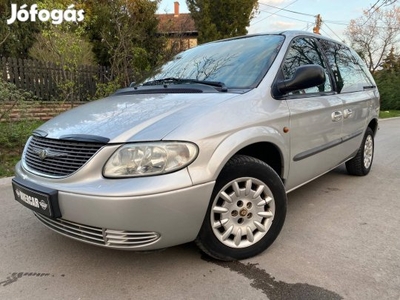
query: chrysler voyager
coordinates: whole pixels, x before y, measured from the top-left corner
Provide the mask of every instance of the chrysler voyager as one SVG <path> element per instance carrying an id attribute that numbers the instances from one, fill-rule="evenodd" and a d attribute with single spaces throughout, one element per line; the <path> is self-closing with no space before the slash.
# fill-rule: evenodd
<path id="1" fill-rule="evenodd" d="M 244 259 L 261 253 L 276 239 L 284 223 L 287 206 L 287 193 L 301 186 L 344 163 L 349 174 L 363 176 L 371 170 L 374 152 L 374 137 L 378 128 L 379 94 L 373 78 L 359 56 L 346 45 L 324 37 L 304 32 L 289 31 L 245 36 L 204 44 L 181 53 L 154 71 L 150 77 L 134 86 L 120 90 L 109 97 L 89 103 L 59 115 L 35 130 L 27 142 L 21 160 L 17 165 L 13 185 L 15 199 L 32 211 L 41 223 L 60 234 L 85 242 L 110 248 L 143 251 L 158 249 L 193 241 L 207 254 L 221 260 Z"/>

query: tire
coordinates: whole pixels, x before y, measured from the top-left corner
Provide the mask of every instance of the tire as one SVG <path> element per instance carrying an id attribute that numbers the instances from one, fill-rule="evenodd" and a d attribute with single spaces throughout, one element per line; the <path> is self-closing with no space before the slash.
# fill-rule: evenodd
<path id="1" fill-rule="evenodd" d="M 211 257 L 221 260 L 228 261 L 245 259 L 256 255 L 262 252 L 270 246 L 279 234 L 283 226 L 287 208 L 287 196 L 281 179 L 271 167 L 260 160 L 248 156 L 238 155 L 230 159 L 217 178 L 208 209 L 200 231 L 196 239 L 196 243 L 201 250 Z"/>
<path id="2" fill-rule="evenodd" d="M 374 153 L 374 134 L 371 128 L 368 127 L 365 134 L 361 145 L 355 157 L 350 160 L 346 162 L 346 167 L 347 171 L 350 175 L 361 176 L 365 176 L 370 172 L 372 165 Z"/>

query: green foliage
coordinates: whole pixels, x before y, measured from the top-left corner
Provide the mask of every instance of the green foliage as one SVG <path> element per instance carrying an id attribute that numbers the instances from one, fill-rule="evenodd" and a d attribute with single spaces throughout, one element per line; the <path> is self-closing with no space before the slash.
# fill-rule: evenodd
<path id="1" fill-rule="evenodd" d="M 75 92 L 79 87 L 75 76 L 80 65 L 94 65 L 95 58 L 90 43 L 84 40 L 80 35 L 75 32 L 64 31 L 60 28 L 55 26 L 50 26 L 39 34 L 35 43 L 30 50 L 29 53 L 31 57 L 40 61 L 54 63 L 62 67 L 62 74 L 52 79 L 55 81 L 60 92 L 58 100 L 75 102 L 74 101 L 78 99 L 74 99 Z"/>
<path id="2" fill-rule="evenodd" d="M 381 110 L 400 110 L 399 85 L 400 87 L 400 73 L 393 72 L 381 70 L 382 71 L 377 71 L 374 75 L 380 93 L 381 99 Z"/>
<path id="3" fill-rule="evenodd" d="M 15 85 L 11 83 L 6 82 L 0 78 L 0 104 L 1 108 L 3 108 L 0 112 L 0 123 L 8 120 L 9 113 L 12 108 L 16 105 L 20 104 L 28 100 L 37 100 L 31 93 L 17 89 Z M 6 102 L 11 104 L 10 109 L 4 109 L 2 103 L 2 102 Z"/>
<path id="4" fill-rule="evenodd" d="M 57 100 L 73 102 L 80 99 L 75 99 L 76 91 L 79 87 L 75 77 L 79 66 L 82 65 L 95 65 L 95 57 L 92 50 L 92 46 L 86 38 L 84 28 L 86 23 L 90 18 L 85 16 L 83 23 L 66 22 L 56 25 L 49 22 L 45 22 L 40 33 L 36 35 L 36 41 L 29 51 L 29 55 L 33 58 L 40 61 L 54 63 L 62 67 L 62 73 L 54 79 L 60 92 Z M 38 9 L 54 10 L 52 9 L 66 10 L 72 2 L 65 0 L 38 0 Z M 84 7 L 83 1 L 75 1 L 74 11 Z"/>
<path id="5" fill-rule="evenodd" d="M 98 83 L 96 87 L 96 93 L 94 98 L 97 99 L 103 98 L 107 97 L 112 94 L 117 90 L 121 88 L 121 85 L 119 84 L 119 80 L 118 78 L 114 80 L 107 83 Z"/>
<path id="6" fill-rule="evenodd" d="M 387 118 L 400 117 L 400 110 L 391 110 L 387 111 L 380 111 L 380 113 L 379 117 L 382 118 Z"/>
<path id="7" fill-rule="evenodd" d="M 196 25 L 196 27 L 199 33 L 198 40 L 199 44 L 219 39 L 233 37 L 247 34 L 247 30 L 246 27 L 250 25 L 250 21 L 254 16 L 254 14 L 258 8 L 258 0 L 236 0 L 238 1 L 224 0 L 219 1 L 211 0 L 186 0 L 187 4 Z"/>
<path id="8" fill-rule="evenodd" d="M 41 30 L 41 23 L 37 22 L 36 23 L 26 22 L 15 22 L 12 24 L 8 25 L 6 21 L 11 17 L 11 3 L 18 4 L 18 8 L 25 3 L 29 6 L 35 2 L 35 0 L 0 0 L 0 56 L 19 58 L 26 58 L 28 55 L 28 51 L 35 41 L 35 35 Z"/>
<path id="9" fill-rule="evenodd" d="M 20 158 L 25 144 L 27 140 L 31 134 L 33 130 L 40 126 L 44 122 L 40 121 L 25 120 L 20 122 L 0 122 L 0 132 L 2 133 L 0 136 L 0 177 L 5 177 L 14 175 L 14 167 Z"/>
<path id="10" fill-rule="evenodd" d="M 75 68 L 80 65 L 95 65 L 95 58 L 90 43 L 78 35 L 72 32 L 62 32 L 59 28 L 55 27 L 48 30 L 44 30 L 39 34 L 37 35 L 37 39 L 29 51 L 29 55 L 33 58 L 42 61 L 55 63 L 59 65 L 63 65 L 69 68 Z"/>
<path id="11" fill-rule="evenodd" d="M 116 0 L 114 1 L 98 1 L 92 8 L 93 17 L 87 30 L 90 39 L 99 64 L 111 66 L 113 78 L 118 77 L 122 86 L 127 86 L 132 81 L 139 80 L 142 74 L 157 65 L 163 57 L 164 45 L 164 39 L 157 34 L 157 29 L 158 21 L 155 15 L 158 1 L 142 0 L 129 1 L 123 0 Z"/>
<path id="12" fill-rule="evenodd" d="M 99 95 L 106 95 L 117 86 L 126 87 L 133 81 L 138 82 L 156 66 L 164 62 L 168 55 L 165 45 L 166 38 L 158 34 L 158 20 L 156 16 L 157 6 L 160 0 L 97 0 L 76 0 L 72 2 L 68 0 L 3 0 L 0 4 L 0 19 L 5 22 L 0 23 L 0 57 L 4 56 L 26 58 L 30 57 L 40 61 L 55 63 L 63 67 L 63 72 L 51 79 L 57 84 L 61 96 L 56 100 L 73 101 L 77 90 L 75 74 L 79 66 L 96 64 L 112 67 L 108 78 L 115 81 L 107 85 L 99 85 Z M 66 22 L 56 25 L 50 21 L 46 22 L 22 22 L 16 21 L 13 25 L 7 26 L 6 21 L 10 16 L 11 2 L 18 4 L 18 8 L 23 4 L 27 4 L 27 10 L 33 4 L 38 4 L 38 10 L 45 9 L 50 11 L 54 9 L 66 11 L 71 4 L 76 5 L 73 9 L 77 11 L 81 9 L 85 10 L 85 19 L 80 22 Z"/>
<path id="13" fill-rule="evenodd" d="M 18 90 L 14 84 L 7 82 L 0 78 L 0 102 L 3 101 L 21 101 L 33 99 L 33 97 L 31 93 L 19 90 Z"/>
<path id="14" fill-rule="evenodd" d="M 24 103 L 35 98 L 30 93 L 19 90 L 13 84 L 3 81 L 0 77 L 0 105 L 2 109 L 0 113 L 0 177 L 9 176 L 13 175 L 14 164 L 18 161 L 22 153 L 23 147 L 27 139 L 33 130 L 38 127 L 38 125 L 44 122 L 38 121 L 32 121 L 24 118 L 19 122 L 15 122 L 10 119 L 9 115 L 11 108 L 17 105 L 20 111 L 20 115 L 24 116 L 26 112 L 24 109 Z M 5 101 L 11 105 L 9 109 L 4 109 L 4 105 Z"/>
<path id="15" fill-rule="evenodd" d="M 394 48 L 392 48 L 387 56 L 383 59 L 382 68 L 374 73 L 374 77 L 376 81 L 380 93 L 381 99 L 381 110 L 400 110 L 400 101 L 398 89 L 400 85 L 400 56 L 395 54 Z"/>

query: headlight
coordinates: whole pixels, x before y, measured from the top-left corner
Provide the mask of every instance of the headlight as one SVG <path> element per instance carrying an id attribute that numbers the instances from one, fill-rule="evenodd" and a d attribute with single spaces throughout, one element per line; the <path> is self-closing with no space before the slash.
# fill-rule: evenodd
<path id="1" fill-rule="evenodd" d="M 196 157 L 198 153 L 198 149 L 196 145 L 184 142 L 155 142 L 153 143 L 129 144 L 122 146 L 115 151 L 104 166 L 103 175 L 106 177 L 116 178 L 125 177 L 132 177 L 156 175 L 173 172 L 183 168 L 190 164 Z"/>

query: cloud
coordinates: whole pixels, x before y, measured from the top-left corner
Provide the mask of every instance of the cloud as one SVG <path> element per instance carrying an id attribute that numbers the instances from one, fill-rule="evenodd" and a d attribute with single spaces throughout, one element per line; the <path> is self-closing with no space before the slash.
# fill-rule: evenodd
<path id="1" fill-rule="evenodd" d="M 262 23 L 258 23 L 247 28 L 249 34 L 260 33 L 273 31 L 277 31 L 295 29 L 300 29 L 299 24 L 295 22 L 288 22 L 276 20 L 277 21 L 270 21 L 270 20 Z"/>
<path id="2" fill-rule="evenodd" d="M 294 29 L 298 27 L 298 23 L 292 22 L 276 21 L 277 22 L 273 22 L 269 25 L 275 29 Z"/>

